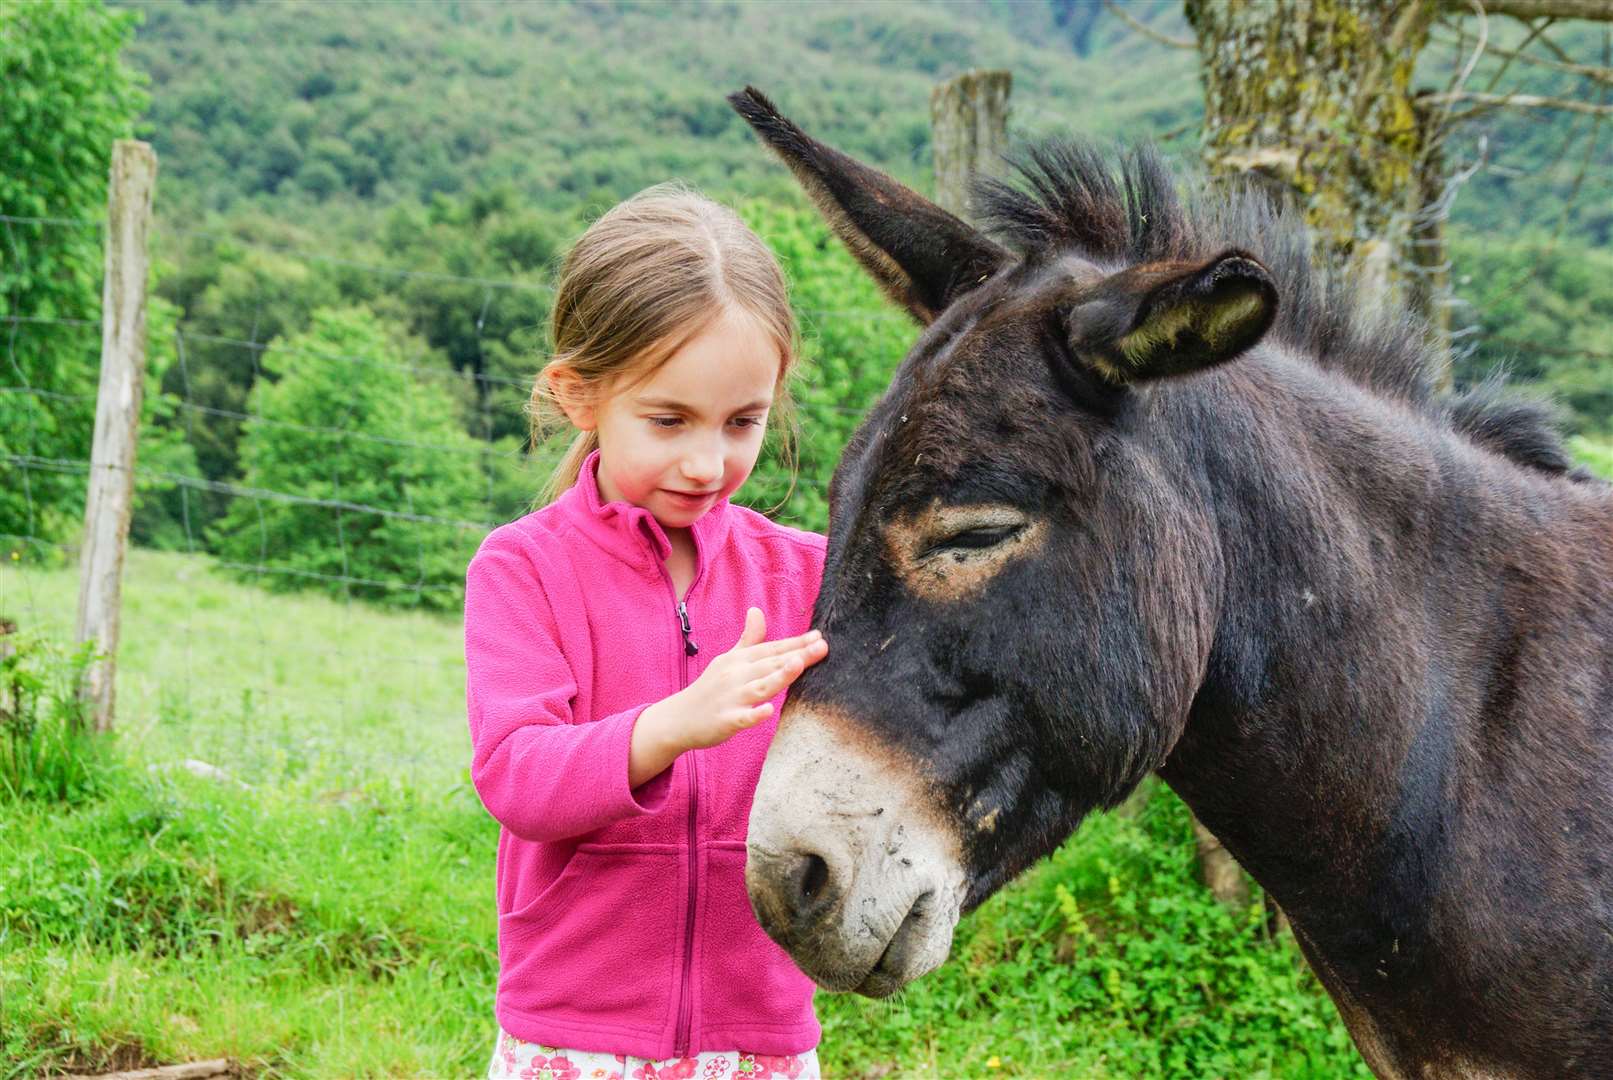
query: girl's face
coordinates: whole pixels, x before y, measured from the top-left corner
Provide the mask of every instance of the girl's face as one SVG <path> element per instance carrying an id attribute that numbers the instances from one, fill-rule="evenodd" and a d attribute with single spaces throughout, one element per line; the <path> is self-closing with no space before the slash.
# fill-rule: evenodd
<path id="1" fill-rule="evenodd" d="M 597 430 L 600 449 L 598 481 L 604 501 L 625 501 L 649 510 L 664 529 L 686 529 L 719 501 L 739 488 L 752 470 L 760 450 L 783 359 L 770 336 L 744 312 L 731 308 L 689 339 L 649 377 L 616 390 L 594 406 L 567 411 L 578 428 Z"/>

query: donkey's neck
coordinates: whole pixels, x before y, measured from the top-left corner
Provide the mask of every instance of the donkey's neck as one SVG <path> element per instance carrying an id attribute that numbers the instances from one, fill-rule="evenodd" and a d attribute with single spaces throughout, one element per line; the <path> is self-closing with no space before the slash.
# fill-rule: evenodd
<path id="1" fill-rule="evenodd" d="M 1237 390 L 1183 402 L 1214 435 L 1201 454 L 1221 533 L 1223 600 L 1216 641 L 1184 734 L 1161 773 L 1289 914 L 1328 988 L 1374 1012 L 1382 988 L 1458 989 L 1466 974 L 1452 971 L 1442 914 L 1495 898 L 1462 895 L 1505 880 L 1492 860 L 1501 847 L 1550 855 L 1561 847 L 1554 815 L 1525 810 L 1547 788 L 1599 785 L 1586 771 L 1609 765 L 1590 730 L 1597 721 L 1544 682 L 1567 673 L 1605 709 L 1613 697 L 1606 658 L 1613 645 L 1613 503 L 1602 489 L 1545 476 L 1493 456 L 1396 403 L 1385 402 L 1303 364 L 1268 355 L 1218 375 Z"/>

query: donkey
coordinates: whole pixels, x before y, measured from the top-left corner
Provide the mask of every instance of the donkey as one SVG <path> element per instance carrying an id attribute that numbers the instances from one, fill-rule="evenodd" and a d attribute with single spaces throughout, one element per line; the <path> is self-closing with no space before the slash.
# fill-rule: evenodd
<path id="1" fill-rule="evenodd" d="M 1312 270 L 1303 224 L 1253 193 L 1179 195 L 1169 170 L 1145 147 L 1114 164 L 1080 144 L 1050 144 L 1021 162 L 1019 187 L 989 182 L 980 193 L 990 236 L 803 132 L 751 87 L 728 99 L 793 172 L 864 269 L 925 328 L 845 451 L 832 480 L 828 559 L 815 617 L 832 652 L 795 684 L 762 773 L 749 825 L 747 883 L 758 921 L 822 987 L 885 996 L 945 960 L 957 918 L 1066 838 L 1089 811 L 1114 805 L 1156 771 L 1288 913 L 1297 939 L 1370 1066 L 1383 1078 L 1613 1076 L 1613 487 L 1573 473 L 1543 411 L 1481 393 L 1451 402 L 1432 392 L 1434 348 L 1411 315 L 1355 299 L 1349 281 Z"/>

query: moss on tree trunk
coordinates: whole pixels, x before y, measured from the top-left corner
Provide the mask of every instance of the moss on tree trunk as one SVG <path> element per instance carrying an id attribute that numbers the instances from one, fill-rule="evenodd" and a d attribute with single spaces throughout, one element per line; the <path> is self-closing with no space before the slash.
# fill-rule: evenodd
<path id="1" fill-rule="evenodd" d="M 1370 0 L 1186 0 L 1185 9 L 1199 43 L 1206 104 L 1203 156 L 1212 172 L 1225 175 L 1251 173 L 1297 197 L 1321 245 L 1329 251 L 1360 262 L 1380 295 L 1400 293 L 1410 262 L 1410 238 L 1425 194 L 1420 169 L 1424 148 L 1423 127 L 1413 106 L 1412 78 L 1417 56 L 1425 45 L 1438 6 L 1427 0 L 1387 3 Z"/>

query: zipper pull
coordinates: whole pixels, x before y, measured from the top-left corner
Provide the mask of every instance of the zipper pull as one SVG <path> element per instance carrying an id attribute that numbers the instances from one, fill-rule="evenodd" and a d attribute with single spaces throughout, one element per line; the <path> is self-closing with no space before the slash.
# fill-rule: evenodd
<path id="1" fill-rule="evenodd" d="M 699 652 L 699 646 L 691 639 L 692 629 L 685 602 L 681 601 L 677 604 L 677 612 L 684 643 L 686 656 L 693 657 Z"/>

